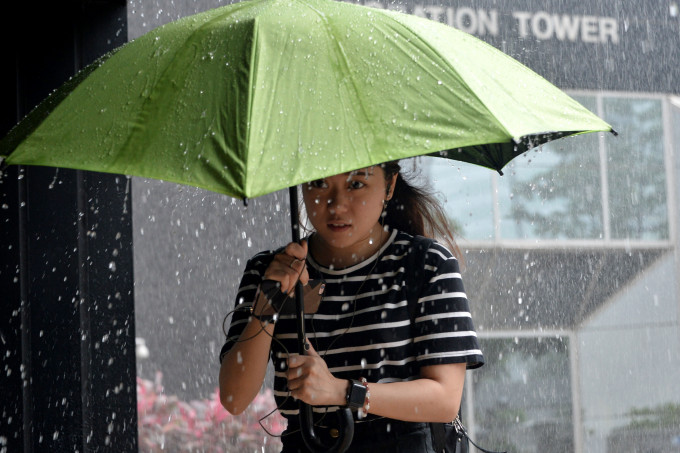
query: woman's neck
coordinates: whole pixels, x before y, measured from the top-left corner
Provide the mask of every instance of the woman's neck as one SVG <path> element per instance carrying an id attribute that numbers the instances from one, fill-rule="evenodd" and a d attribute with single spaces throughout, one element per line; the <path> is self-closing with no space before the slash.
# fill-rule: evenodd
<path id="1" fill-rule="evenodd" d="M 309 243 L 309 252 L 317 263 L 325 267 L 339 269 L 347 268 L 364 261 L 374 255 L 389 240 L 390 234 L 380 225 L 369 237 L 352 247 L 338 248 L 334 247 L 326 242 L 319 234 L 315 233 L 310 236 Z"/>

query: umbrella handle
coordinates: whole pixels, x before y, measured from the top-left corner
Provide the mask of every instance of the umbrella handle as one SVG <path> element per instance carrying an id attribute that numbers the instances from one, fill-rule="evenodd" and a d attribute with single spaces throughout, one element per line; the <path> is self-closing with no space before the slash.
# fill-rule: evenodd
<path id="1" fill-rule="evenodd" d="M 303 440 L 308 449 L 314 453 L 321 453 L 325 452 L 334 453 L 342 453 L 346 451 L 352 441 L 354 432 L 354 421 L 351 410 L 348 407 L 342 408 L 335 412 L 337 423 L 338 436 L 330 447 L 323 444 L 314 431 L 313 416 L 313 411 L 312 406 L 299 401 L 299 423 Z M 303 288 L 302 284 L 298 282 L 295 289 L 296 309 L 298 315 L 296 320 L 298 333 L 298 350 L 301 354 L 305 354 L 308 349 L 304 326 L 304 315 Z"/>
<path id="2" fill-rule="evenodd" d="M 333 444 L 329 446 L 323 444 L 314 431 L 313 423 L 312 406 L 300 402 L 299 406 L 300 412 L 300 427 L 303 440 L 308 450 L 315 453 L 329 452 L 332 453 L 342 453 L 346 451 L 352 441 L 354 430 L 354 420 L 350 408 L 342 408 L 335 412 L 337 422 L 338 435 Z"/>
<path id="3" fill-rule="evenodd" d="M 342 453 L 346 451 L 352 440 L 354 432 L 354 420 L 350 408 L 342 408 L 336 412 L 338 431 L 338 436 L 331 447 L 323 445 L 314 430 L 312 406 L 299 401 L 299 422 L 303 440 L 309 450 L 315 453 L 319 452 Z M 308 349 L 306 338 L 304 322 L 304 295 L 302 283 L 298 281 L 295 289 L 297 334 L 298 340 L 298 350 L 299 354 L 305 354 Z M 292 236 L 293 242 L 300 242 L 299 217 L 297 186 L 289 187 Z"/>

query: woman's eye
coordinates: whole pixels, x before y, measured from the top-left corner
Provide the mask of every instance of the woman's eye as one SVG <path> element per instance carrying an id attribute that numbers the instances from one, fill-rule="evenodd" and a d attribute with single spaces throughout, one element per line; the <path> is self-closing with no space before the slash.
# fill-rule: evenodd
<path id="1" fill-rule="evenodd" d="M 323 188 L 327 187 L 325 180 L 321 179 L 317 179 L 319 180 L 315 180 L 308 183 L 308 188 L 314 188 L 318 189 L 319 188 Z"/>
<path id="2" fill-rule="evenodd" d="M 365 183 L 361 181 L 357 180 L 354 180 L 349 183 L 350 189 L 354 190 L 363 188 L 365 185 Z"/>

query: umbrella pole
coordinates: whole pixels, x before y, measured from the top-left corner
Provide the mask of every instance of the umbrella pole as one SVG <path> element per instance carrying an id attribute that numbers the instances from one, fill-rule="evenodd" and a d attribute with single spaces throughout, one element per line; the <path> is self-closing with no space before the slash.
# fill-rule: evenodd
<path id="1" fill-rule="evenodd" d="M 352 441 L 354 430 L 354 421 L 350 408 L 340 408 L 337 412 L 339 435 L 332 446 L 323 445 L 314 431 L 312 406 L 299 401 L 299 421 L 302 437 L 308 449 L 314 452 L 344 453 Z M 295 290 L 295 297 L 298 349 L 299 354 L 306 354 L 309 348 L 306 338 L 304 318 L 303 288 L 302 283 L 298 281 Z M 300 230 L 298 196 L 297 185 L 289 188 L 292 242 L 300 243 Z"/>

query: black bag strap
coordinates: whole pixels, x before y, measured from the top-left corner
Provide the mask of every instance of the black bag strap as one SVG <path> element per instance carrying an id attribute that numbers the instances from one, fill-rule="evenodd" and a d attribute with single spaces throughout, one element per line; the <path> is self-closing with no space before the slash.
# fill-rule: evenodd
<path id="1" fill-rule="evenodd" d="M 423 278 L 427 252 L 431 245 L 435 242 L 433 239 L 417 235 L 415 235 L 408 254 L 407 265 L 405 269 L 407 298 L 410 316 L 411 326 L 415 326 L 415 321 L 418 305 L 417 301 L 424 285 Z M 446 423 L 429 423 L 433 439 L 433 447 L 436 452 L 445 452 L 446 442 Z M 469 436 L 462 423 L 461 412 L 460 407 L 457 418 L 452 423 L 457 435 L 457 441 L 462 442 L 467 446 L 468 442 L 472 443 L 477 449 L 484 453 L 508 453 L 506 452 L 498 452 L 487 450 L 477 445 Z M 467 447 L 461 451 L 467 452 Z"/>
<path id="2" fill-rule="evenodd" d="M 411 324 L 414 325 L 415 321 L 417 306 L 417 301 L 423 287 L 424 283 L 422 279 L 424 272 L 427 251 L 434 242 L 433 239 L 417 235 L 412 242 L 407 259 L 407 265 L 405 269 L 406 279 L 407 300 L 410 314 Z"/>
<path id="3" fill-rule="evenodd" d="M 414 327 L 418 306 L 418 299 L 422 291 L 424 284 L 423 278 L 427 251 L 434 241 L 433 239 L 416 235 L 411 244 L 411 250 L 408 251 L 407 266 L 405 270 L 407 280 L 406 281 L 407 300 L 409 309 L 411 326 Z M 444 423 L 429 423 L 433 439 L 433 445 L 435 452 L 443 452 L 446 444 L 446 433 Z"/>

